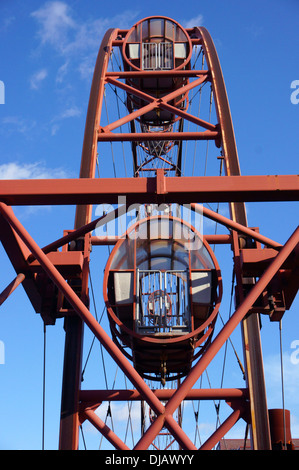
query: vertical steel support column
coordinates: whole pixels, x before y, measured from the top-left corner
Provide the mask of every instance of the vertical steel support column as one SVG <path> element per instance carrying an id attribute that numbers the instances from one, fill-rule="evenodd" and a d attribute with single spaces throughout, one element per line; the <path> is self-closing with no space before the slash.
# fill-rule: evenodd
<path id="1" fill-rule="evenodd" d="M 251 441 L 253 449 L 258 450 L 271 450 L 270 430 L 264 376 L 263 360 L 261 347 L 259 319 L 258 314 L 252 314 L 243 320 L 242 325 L 243 346 L 246 369 L 247 386 L 249 390 L 251 413 Z M 225 87 L 221 69 L 217 53 L 212 40 L 207 30 L 201 27 L 197 29 L 202 40 L 202 44 L 209 68 L 211 70 L 213 91 L 215 99 L 219 122 L 221 130 L 225 168 L 227 176 L 240 176 L 240 168 L 231 116 Z M 247 219 L 245 205 L 244 203 L 230 203 L 231 219 L 243 225 L 247 225 Z"/>
<path id="2" fill-rule="evenodd" d="M 60 432 L 59 445 L 59 450 L 76 450 L 78 447 L 78 437 L 79 425 L 78 418 L 79 408 L 78 410 L 81 377 L 83 334 L 83 322 L 79 316 L 75 315 L 66 318 L 64 326 L 65 330 L 65 343 L 64 360 L 62 384 L 61 407 Z"/>

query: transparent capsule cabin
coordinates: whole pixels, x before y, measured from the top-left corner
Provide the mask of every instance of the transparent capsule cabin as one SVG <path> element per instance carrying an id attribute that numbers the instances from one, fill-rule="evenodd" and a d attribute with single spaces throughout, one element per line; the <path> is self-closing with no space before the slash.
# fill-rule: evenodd
<path id="1" fill-rule="evenodd" d="M 164 382 L 185 376 L 190 369 L 194 359 L 199 356 L 210 340 L 218 310 L 222 291 L 220 270 L 212 250 L 202 235 L 190 225 L 179 218 L 169 215 L 148 216 L 135 223 L 117 243 L 112 251 L 107 263 L 104 276 L 104 295 L 113 339 L 128 358 L 132 360 L 136 369 L 144 377 Z"/>
<path id="2" fill-rule="evenodd" d="M 126 79 L 126 84 L 142 91 L 138 96 L 134 93 L 127 92 L 127 106 L 130 113 L 146 106 L 149 102 L 145 94 L 156 99 L 161 99 L 173 92 L 173 98 L 167 101 L 168 105 L 184 111 L 188 108 L 188 92 L 176 94 L 177 90 L 188 83 L 189 79 L 181 75 L 174 76 L 172 71 L 178 71 L 182 69 L 190 69 L 190 61 L 192 53 L 192 44 L 189 36 L 181 25 L 168 17 L 149 17 L 138 22 L 129 30 L 123 42 L 122 52 L 124 71 L 137 72 Z M 144 114 L 130 125 L 135 126 L 137 121 L 142 132 L 171 132 L 175 123 L 182 121 L 171 108 L 164 107 L 158 109 L 154 109 Z M 170 140 L 141 142 L 140 144 L 145 152 L 154 156 L 167 154 L 174 144 Z M 159 71 L 159 75 L 155 72 Z"/>

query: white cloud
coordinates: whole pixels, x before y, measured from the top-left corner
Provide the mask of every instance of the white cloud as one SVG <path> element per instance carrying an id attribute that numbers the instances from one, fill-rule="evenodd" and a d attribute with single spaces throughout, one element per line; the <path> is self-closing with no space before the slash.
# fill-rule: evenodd
<path id="1" fill-rule="evenodd" d="M 6 32 L 6 31 L 14 22 L 16 18 L 17 17 L 10 15 L 12 16 L 9 16 L 1 18 L 0 23 L 0 31 L 2 32 Z"/>
<path id="2" fill-rule="evenodd" d="M 113 402 L 110 403 L 110 409 L 108 415 L 107 414 L 109 404 L 105 402 L 99 406 L 95 412 L 98 417 L 110 427 L 121 439 L 125 439 L 126 432 L 128 434 L 127 439 L 130 439 L 131 435 L 131 425 L 134 435 L 134 439 L 137 439 L 140 429 L 140 402 L 121 402 L 123 403 Z M 97 433 L 93 425 L 88 422 L 86 423 L 85 432 L 89 434 L 89 435 Z"/>
<path id="3" fill-rule="evenodd" d="M 294 362 L 292 359 L 292 353 L 285 352 L 283 355 L 283 379 L 284 391 L 285 407 L 290 410 L 291 418 L 291 433 L 293 438 L 297 438 L 299 434 L 299 422 L 298 399 L 299 368 L 299 364 Z M 268 406 L 270 408 L 282 408 L 282 392 L 281 369 L 281 363 L 280 354 L 265 357 L 264 364 Z"/>
<path id="4" fill-rule="evenodd" d="M 55 169 L 47 168 L 43 163 L 39 162 L 26 164 L 21 164 L 14 162 L 0 165 L 0 180 L 9 179 L 7 180 L 18 179 L 40 179 L 63 178 L 68 178 L 67 172 L 61 168 L 53 168 Z"/>
<path id="5" fill-rule="evenodd" d="M 67 178 L 72 177 L 67 171 L 62 168 L 47 168 L 42 162 L 38 162 L 26 164 L 21 164 L 17 162 L 8 163 L 0 165 L 0 180 L 36 179 L 46 179 Z M 17 207 L 16 210 L 17 217 L 23 220 L 33 215 L 42 211 L 51 211 L 51 206 L 42 205 L 35 206 Z"/>
<path id="6" fill-rule="evenodd" d="M 56 78 L 56 82 L 58 83 L 62 83 L 67 73 L 69 65 L 69 61 L 67 59 L 66 61 L 63 65 L 59 67 Z"/>
<path id="7" fill-rule="evenodd" d="M 125 423 L 126 424 L 130 414 L 131 419 L 133 428 L 138 426 L 140 422 L 140 404 L 137 402 L 132 402 L 130 408 L 130 403 L 124 402 L 125 403 L 110 402 L 111 413 L 112 417 L 115 422 L 120 424 Z M 107 413 L 108 404 L 106 402 L 96 410 L 96 413 L 104 422 L 106 417 Z"/>
<path id="8" fill-rule="evenodd" d="M 66 119 L 77 117 L 81 116 L 81 110 L 76 106 L 70 106 L 59 114 L 54 117 L 51 122 L 51 134 L 52 136 L 56 134 L 60 127 L 60 122 Z"/>
<path id="9" fill-rule="evenodd" d="M 62 112 L 60 116 L 59 117 L 60 119 L 64 119 L 72 117 L 76 117 L 80 116 L 81 112 L 80 109 L 75 106 L 74 106 L 72 107 L 71 107 Z"/>
<path id="10" fill-rule="evenodd" d="M 95 64 L 95 60 L 93 56 L 89 55 L 82 60 L 78 66 L 78 69 L 80 76 L 83 80 L 88 79 L 93 76 L 92 75 L 94 70 Z"/>
<path id="11" fill-rule="evenodd" d="M 49 43 L 56 47 L 63 50 L 69 30 L 76 28 L 76 24 L 71 15 L 71 9 L 66 3 L 59 1 L 54 1 L 52 2 L 48 2 L 30 15 L 38 21 L 40 27 L 38 33 L 42 43 L 43 44 Z"/>
<path id="12" fill-rule="evenodd" d="M 47 77 L 48 73 L 46 69 L 44 68 L 43 68 L 32 75 L 30 79 L 30 85 L 32 89 L 38 89 L 40 86 L 43 80 Z"/>
<path id="13" fill-rule="evenodd" d="M 183 20 L 182 22 L 182 26 L 185 28 L 192 28 L 196 26 L 202 26 L 203 22 L 203 16 L 204 15 L 200 14 L 188 20 Z"/>
<path id="14" fill-rule="evenodd" d="M 0 133 L 5 133 L 5 134 L 13 132 L 18 132 L 28 137 L 32 131 L 36 126 L 36 121 L 28 118 L 24 118 L 17 116 L 5 116 L 1 121 L 2 125 L 0 129 Z"/>
<path id="15" fill-rule="evenodd" d="M 65 77 L 67 72 L 71 71 L 71 66 L 75 60 L 75 66 L 83 79 L 87 78 L 89 79 L 93 71 L 96 55 L 101 43 L 104 34 L 108 28 L 113 27 L 127 28 L 131 26 L 138 14 L 138 11 L 128 10 L 113 17 L 103 17 L 82 21 L 75 16 L 75 12 L 67 3 L 60 1 L 49 1 L 30 15 L 38 22 L 38 37 L 42 46 L 49 45 L 64 59 L 64 64 L 59 68 L 56 80 L 60 84 Z"/>
<path id="16" fill-rule="evenodd" d="M 267 391 L 268 389 L 269 400 L 270 406 L 276 406 L 281 404 L 282 397 L 281 396 L 282 392 L 281 385 L 281 361 L 279 355 L 265 357 L 264 363 Z M 294 364 L 291 359 L 291 355 L 288 353 L 283 353 L 283 368 L 284 390 L 285 397 L 287 405 L 291 407 L 297 405 L 297 394 L 299 379 L 299 364 Z"/>

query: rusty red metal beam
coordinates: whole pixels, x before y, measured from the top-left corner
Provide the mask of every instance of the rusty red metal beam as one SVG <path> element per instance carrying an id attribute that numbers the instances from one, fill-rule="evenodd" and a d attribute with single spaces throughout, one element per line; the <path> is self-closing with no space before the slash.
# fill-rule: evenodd
<path id="1" fill-rule="evenodd" d="M 275 249 L 279 249 L 283 246 L 281 244 L 270 239 L 264 236 L 258 232 L 249 228 L 226 217 L 203 206 L 196 204 L 191 203 L 191 208 L 196 211 L 210 219 L 220 223 L 221 224 L 238 232 L 253 238 L 255 240 L 257 240 L 262 243 Z"/>
<path id="2" fill-rule="evenodd" d="M 205 351 L 205 353 L 191 370 L 167 404 L 164 411 L 165 421 L 159 415 L 154 422 L 148 429 L 135 448 L 141 450 L 145 448 L 155 433 L 159 432 L 164 424 L 169 428 L 173 426 L 174 419 L 172 415 L 181 402 L 184 400 L 188 393 L 227 340 L 246 315 L 252 305 L 267 286 L 290 254 L 299 245 L 299 227 L 298 227 L 271 263 L 240 305 Z"/>
<path id="3" fill-rule="evenodd" d="M 161 99 L 161 103 L 159 104 L 159 108 L 172 112 L 173 114 L 178 116 L 182 118 L 206 129 L 212 131 L 212 132 L 217 130 L 217 125 L 215 125 L 209 122 L 203 120 L 186 112 L 164 102 L 164 99 Z M 144 134 L 147 136 L 148 134 L 149 133 Z"/>
<path id="4" fill-rule="evenodd" d="M 11 225 L 38 261 L 48 275 L 69 301 L 78 315 L 82 317 L 87 325 L 112 356 L 119 365 L 127 371 L 128 376 L 132 382 L 141 393 L 145 391 L 149 393 L 152 399 L 151 404 L 154 411 L 158 413 L 163 412 L 164 407 L 131 365 L 127 359 L 123 357 L 118 348 L 99 324 L 82 301 L 68 284 L 51 262 L 46 254 L 41 249 L 25 229 L 16 217 L 11 209 L 0 202 L 0 212 Z"/>
<path id="5" fill-rule="evenodd" d="M 153 109 L 159 108 L 167 110 L 174 114 L 184 119 L 211 131 L 216 131 L 218 126 L 190 114 L 172 105 L 168 104 L 169 101 L 182 94 L 192 87 L 187 85 L 179 89 L 160 99 L 155 99 L 151 96 L 117 80 L 107 79 L 107 82 L 120 87 L 126 91 L 143 99 L 150 103 L 149 105 L 145 106 L 123 118 L 108 125 L 100 128 L 100 132 L 108 132 L 140 116 Z M 198 79 L 196 82 L 192 82 L 192 84 L 197 85 L 201 84 L 206 80 L 202 79 Z M 147 138 L 150 133 L 142 132 L 143 140 L 148 140 Z"/>
<path id="6" fill-rule="evenodd" d="M 13 281 L 4 289 L 0 295 L 0 307 L 2 304 L 14 291 L 24 280 L 25 279 L 25 275 L 23 273 L 19 273 Z"/>
<path id="7" fill-rule="evenodd" d="M 199 449 L 200 450 L 212 450 L 213 448 L 236 423 L 242 416 L 241 410 L 237 409 L 236 408 L 228 417 L 217 429 L 205 442 Z"/>
<path id="8" fill-rule="evenodd" d="M 79 316 L 89 328 L 132 383 L 142 395 L 149 405 L 158 416 L 159 422 L 162 420 L 160 431 L 163 425 L 164 419 L 164 406 L 138 373 L 101 326 L 78 296 L 51 262 L 47 256 L 32 238 L 15 216 L 11 208 L 0 202 L 0 212 L 17 233 L 38 261 L 44 270 L 57 287 L 64 295 Z M 168 427 L 170 431 L 184 449 L 196 450 L 193 443 L 180 427 L 175 420 L 168 417 Z"/>
<path id="9" fill-rule="evenodd" d="M 64 325 L 65 335 L 64 362 L 62 383 L 61 404 L 61 417 L 60 422 L 59 445 L 60 450 L 78 449 L 79 437 L 78 410 L 78 395 L 81 384 L 81 376 L 83 341 L 83 323 L 82 319 L 76 316 L 70 316 L 65 319 Z M 86 118 L 79 177 L 82 178 L 94 178 L 97 158 L 97 127 L 100 120 L 104 95 L 104 76 L 107 70 L 112 48 L 112 43 L 116 38 L 118 33 L 118 29 L 108 29 L 104 36 L 98 54 L 94 70 Z M 92 205 L 83 205 L 79 202 L 76 208 L 74 224 L 74 228 L 77 229 L 87 224 L 91 221 Z M 82 287 L 81 289 L 82 299 L 87 299 L 88 271 L 86 268 L 87 264 L 87 256 L 84 262 L 84 269 L 82 273 Z"/>
<path id="10" fill-rule="evenodd" d="M 118 449 L 124 450 L 122 441 L 118 440 L 117 436 L 100 420 L 91 408 L 91 406 L 96 407 L 105 401 L 139 401 L 143 399 L 138 391 L 133 389 L 126 389 L 122 390 L 80 390 L 81 411 L 81 415 L 88 420 Z M 202 450 L 211 449 L 228 431 L 242 415 L 242 410 L 246 409 L 244 400 L 248 398 L 248 389 L 193 389 L 186 395 L 185 400 L 217 400 L 221 399 L 229 402 L 233 400 L 237 408 L 200 448 Z M 152 391 L 161 401 L 169 400 L 175 393 L 176 389 L 157 389 Z M 86 409 L 84 405 L 86 402 Z"/>
<path id="11" fill-rule="evenodd" d="M 44 253 L 48 253 L 54 251 L 63 246 L 69 243 L 74 240 L 76 240 L 81 237 L 88 233 L 93 231 L 97 227 L 99 227 L 120 216 L 125 213 L 126 209 L 125 205 L 111 211 L 107 214 L 102 216 L 87 224 L 75 230 L 70 230 L 67 234 L 51 243 L 43 247 L 42 250 Z M 28 258 L 28 263 L 33 262 L 34 258 L 32 254 Z"/>
<path id="12" fill-rule="evenodd" d="M 98 135 L 98 141 L 108 142 L 125 141 L 133 142 L 156 141 L 161 141 L 166 140 L 175 141 L 193 140 L 197 141 L 202 140 L 217 140 L 220 136 L 219 132 L 213 131 L 205 131 L 203 132 L 166 132 L 161 133 L 157 132 L 143 133 L 123 133 L 101 132 Z"/>
<path id="13" fill-rule="evenodd" d="M 136 78 L 153 77 L 155 78 L 169 76 L 174 77 L 172 76 L 179 77 L 194 77 L 205 76 L 209 77 L 211 73 L 207 70 L 197 70 L 191 69 L 193 70 L 164 70 L 128 71 L 113 71 L 115 72 L 108 71 L 105 76 L 108 78 Z"/>
<path id="14" fill-rule="evenodd" d="M 30 268 L 27 259 L 30 254 L 30 251 L 22 241 L 2 215 L 0 213 L 0 240 L 8 256 L 17 275 L 24 273 L 25 277 L 22 282 L 23 287 L 35 311 L 39 313 L 42 305 L 42 300 L 39 288 L 36 283 L 34 275 L 30 272 Z M 21 279 L 20 275 L 17 280 Z M 6 291 L 4 295 L 8 292 Z"/>
<path id="15" fill-rule="evenodd" d="M 110 131 L 157 106 L 174 112 L 174 108 L 165 102 L 178 95 L 177 91 L 165 100 L 149 100 L 151 104 L 125 118 L 106 127 L 102 133 L 98 134 L 98 129 L 89 123 L 86 128 L 88 144 L 84 152 L 90 164 L 82 160 L 81 175 L 80 184 L 73 185 L 73 180 L 67 180 L 34 182 L 30 181 L 26 188 L 26 194 L 21 192 L 23 182 L 16 196 L 15 186 L 10 194 L 0 193 L 0 201 L 13 205 L 38 204 L 91 204 L 104 202 L 117 203 L 119 195 L 126 195 L 128 204 L 135 203 L 137 198 L 141 202 L 174 202 L 187 203 L 196 201 L 205 202 L 230 202 L 233 208 L 236 202 L 251 201 L 298 200 L 298 178 L 294 181 L 295 175 L 285 176 L 289 179 L 285 181 L 280 177 L 261 177 L 247 177 L 231 176 L 236 174 L 231 160 L 227 162 L 228 176 L 221 181 L 214 178 L 194 179 L 173 179 L 169 181 L 160 173 L 158 178 L 137 180 L 128 179 L 112 180 L 93 180 L 95 161 L 96 141 L 106 141 L 183 140 L 218 139 L 223 138 L 224 158 L 229 160 L 231 152 L 224 136 L 227 132 L 223 123 L 219 118 L 220 128 L 216 130 L 214 125 L 208 125 L 208 131 L 200 133 L 187 133 L 115 134 Z M 172 416 L 173 410 L 191 393 L 190 384 L 194 383 L 211 360 L 229 335 L 229 329 L 219 338 L 222 332 L 217 337 L 208 350 L 208 354 L 198 362 L 179 389 L 169 396 L 169 402 L 164 408 L 155 393 L 145 386 L 140 377 L 115 347 L 95 321 L 86 307 L 71 290 L 52 262 L 35 243 L 8 209 L 1 202 L 0 210 L 14 228 L 49 276 L 70 302 L 80 317 L 88 325 L 136 387 L 139 396 L 145 398 L 158 416 L 150 429 L 138 444 L 136 448 L 145 448 L 160 431 L 164 423 L 183 448 L 193 449 L 192 443 Z M 92 409 L 85 409 L 85 415 L 110 441 L 116 448 L 123 449 L 127 448 L 95 414 Z M 240 416 L 240 410 L 235 410 L 222 427 L 218 434 L 230 428 Z M 90 220 L 91 211 L 88 207 L 76 220 L 75 227 L 77 229 Z M 273 276 L 274 264 L 285 252 L 288 241 L 266 271 L 269 275 Z M 246 314 L 243 302 L 234 314 L 235 321 L 240 321 Z M 94 115 L 100 116 L 102 93 L 99 100 L 94 100 Z M 98 87 L 104 87 L 103 75 L 97 74 Z M 110 79 L 127 77 L 130 75 L 110 75 Z M 183 110 L 176 113 L 183 118 L 189 118 Z M 241 221 L 238 227 L 244 232 L 245 221 Z M 207 125 L 204 121 L 200 122 L 198 118 L 192 117 L 194 122 Z M 209 444 L 218 437 L 215 433 L 210 440 Z M 230 122 L 226 115 L 221 112 L 225 121 Z M 257 285 L 265 281 L 263 274 Z M 230 327 L 234 329 L 236 324 L 230 322 Z M 175 75 L 172 70 L 166 75 Z M 91 97 L 91 103 L 95 97 L 94 92 Z M 179 91 L 186 92 L 186 86 Z M 217 82 L 215 95 L 217 100 Z M 16 182 L 9 181 L 10 186 Z M 188 76 L 185 70 L 182 75 Z M 228 140 L 234 141 L 231 135 Z M 258 183 L 255 178 L 260 178 Z"/>
<path id="16" fill-rule="evenodd" d="M 97 128 L 101 118 L 104 95 L 104 78 L 108 68 L 109 59 L 112 49 L 112 42 L 117 36 L 117 29 L 109 29 L 104 36 L 99 50 L 94 70 L 90 93 L 86 119 L 81 159 L 80 174 L 80 178 L 94 178 L 95 174 L 97 154 Z M 75 229 L 91 221 L 91 206 L 84 207 L 80 202 L 76 209 L 75 224 Z"/>
<path id="17" fill-rule="evenodd" d="M 80 390 L 80 401 L 88 404 L 92 403 L 96 404 L 105 401 L 138 401 L 142 400 L 142 395 L 135 389 L 120 389 L 108 390 L 105 389 L 101 390 Z M 221 399 L 227 401 L 238 399 L 242 400 L 248 398 L 248 393 L 247 389 L 241 388 L 224 388 L 220 389 L 193 389 L 188 392 L 184 400 L 204 400 Z M 161 401 L 168 400 L 175 394 L 176 389 L 156 389 L 152 391 Z"/>
<path id="18" fill-rule="evenodd" d="M 251 411 L 251 440 L 254 449 L 270 449 L 271 445 L 269 437 L 270 432 L 266 393 L 264 382 L 263 357 L 261 348 L 260 327 L 258 314 L 245 317 L 242 323 L 242 333 L 247 385 L 249 389 L 249 396 Z M 207 67 L 211 72 L 211 81 L 215 103 L 215 107 L 220 127 L 221 137 L 221 144 L 224 161 L 225 174 L 228 176 L 240 176 L 240 167 L 234 131 L 226 89 L 220 64 L 217 52 L 212 39 L 208 31 L 203 27 L 195 27 L 192 33 L 201 43 L 207 63 Z M 231 219 L 236 222 L 244 226 L 248 225 L 245 203 L 246 199 L 242 201 L 232 201 L 229 203 Z M 242 283 L 241 279 L 237 277 L 237 286 Z M 273 200 L 277 200 L 273 193 Z"/>
<path id="19" fill-rule="evenodd" d="M 299 201 L 299 175 L 266 175 L 244 176 L 178 177 L 160 177 L 164 184 L 157 184 L 157 177 L 131 178 L 94 178 L 27 180 L 2 180 L 0 190 L 0 200 L 8 205 L 49 205 L 98 204 L 102 203 L 117 204 L 119 196 L 125 196 L 128 204 L 136 203 L 167 202 L 187 203 L 196 202 L 267 201 Z"/>
<path id="20" fill-rule="evenodd" d="M 115 449 L 124 451 L 125 450 L 130 450 L 128 446 L 105 424 L 96 414 L 91 408 L 85 410 L 83 414 L 83 418 L 87 419 L 115 448 Z"/>
<path id="21" fill-rule="evenodd" d="M 147 93 L 143 92 L 139 89 L 133 87 L 125 83 L 119 81 L 114 78 L 110 75 L 106 76 L 106 80 L 107 82 L 128 92 L 131 94 L 139 97 L 150 103 L 154 102 L 157 107 L 161 101 L 165 103 L 175 98 L 200 85 L 206 81 L 209 75 L 204 75 L 197 79 L 188 83 L 188 84 L 181 87 L 164 96 L 160 99 L 157 99 Z M 145 76 L 149 75 L 147 72 Z M 155 73 L 155 78 L 157 75 Z M 177 108 L 174 109 L 177 111 Z M 135 77 L 135 73 L 133 76 Z"/>
<path id="22" fill-rule="evenodd" d="M 206 234 L 208 235 L 203 235 L 203 238 L 210 244 L 230 244 L 231 242 L 231 235 L 229 234 L 212 234 L 210 235 Z M 119 236 L 114 237 L 110 236 L 108 237 L 96 236 L 92 236 L 90 241 L 92 245 L 114 245 L 123 237 L 117 237 Z M 43 251 L 45 252 L 44 248 Z"/>
<path id="23" fill-rule="evenodd" d="M 149 103 L 148 104 L 109 124 L 104 127 L 99 127 L 99 139 L 101 140 L 102 133 L 110 135 L 109 132 L 141 116 L 154 109 L 162 108 L 167 110 L 174 114 L 179 116 L 211 131 L 216 131 L 216 126 L 210 123 L 168 104 L 168 102 L 179 96 L 183 95 L 193 88 L 202 84 L 207 80 L 208 76 L 203 76 L 191 82 L 160 98 L 156 98 L 134 87 L 110 77 L 106 77 L 106 82 L 120 88 L 134 96 L 136 96 Z M 147 140 L 147 136 L 152 133 L 143 133 L 143 140 Z"/>

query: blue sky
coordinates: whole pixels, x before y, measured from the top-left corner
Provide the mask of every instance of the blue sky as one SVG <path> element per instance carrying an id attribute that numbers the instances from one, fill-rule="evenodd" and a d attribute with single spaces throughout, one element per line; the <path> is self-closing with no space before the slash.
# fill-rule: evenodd
<path id="1" fill-rule="evenodd" d="M 228 94 L 236 137 L 242 174 L 298 174 L 298 140 L 299 104 L 291 102 L 292 83 L 299 78 L 298 56 L 299 46 L 298 30 L 299 6 L 296 0 L 248 1 L 221 0 L 182 3 L 174 1 L 140 3 L 134 0 L 127 6 L 118 1 L 107 3 L 94 0 L 54 1 L 0 0 L 0 78 L 5 88 L 4 104 L 0 104 L 0 179 L 78 177 L 86 113 L 94 64 L 103 33 L 110 27 L 128 28 L 141 18 L 154 15 L 170 16 L 184 26 L 206 26 L 214 40 L 221 63 Z M 43 326 L 40 317 L 35 314 L 23 291 L 20 287 L 3 305 L 0 312 L 0 340 L 5 352 L 4 364 L 0 364 L 0 449 L 41 449 L 43 345 Z M 61 380 L 64 339 L 62 322 L 58 321 L 55 327 L 47 327 L 46 448 L 57 449 L 59 422 Z M 249 225 L 259 227 L 262 233 L 284 244 L 298 224 L 298 203 L 279 203 L 247 204 Z M 60 237 L 63 230 L 74 227 L 74 207 L 15 208 L 16 214 L 35 239 L 42 245 Z M 299 412 L 296 388 L 299 378 L 299 363 L 292 360 L 293 346 L 299 338 L 296 300 L 291 311 L 283 318 L 283 340 L 286 407 L 291 408 L 293 437 L 299 437 Z M 269 407 L 281 407 L 279 340 L 278 326 L 263 318 L 262 336 Z M 0 253 L 1 270 L 0 291 L 14 276 L 14 272 L 2 247 Z M 90 384 L 101 388 L 99 351 L 89 374 Z M 101 307 L 101 275 L 103 264 L 96 279 L 97 295 Z M 203 418 L 202 433 L 216 422 L 208 415 Z M 103 154 L 103 170 L 113 176 Z M 238 386 L 239 377 L 234 367 L 230 373 Z M 217 369 L 211 373 L 219 381 Z M 86 333 L 87 350 L 91 340 Z M 120 417 L 123 411 L 118 408 L 115 412 Z M 98 439 L 87 429 L 92 439 Z"/>

